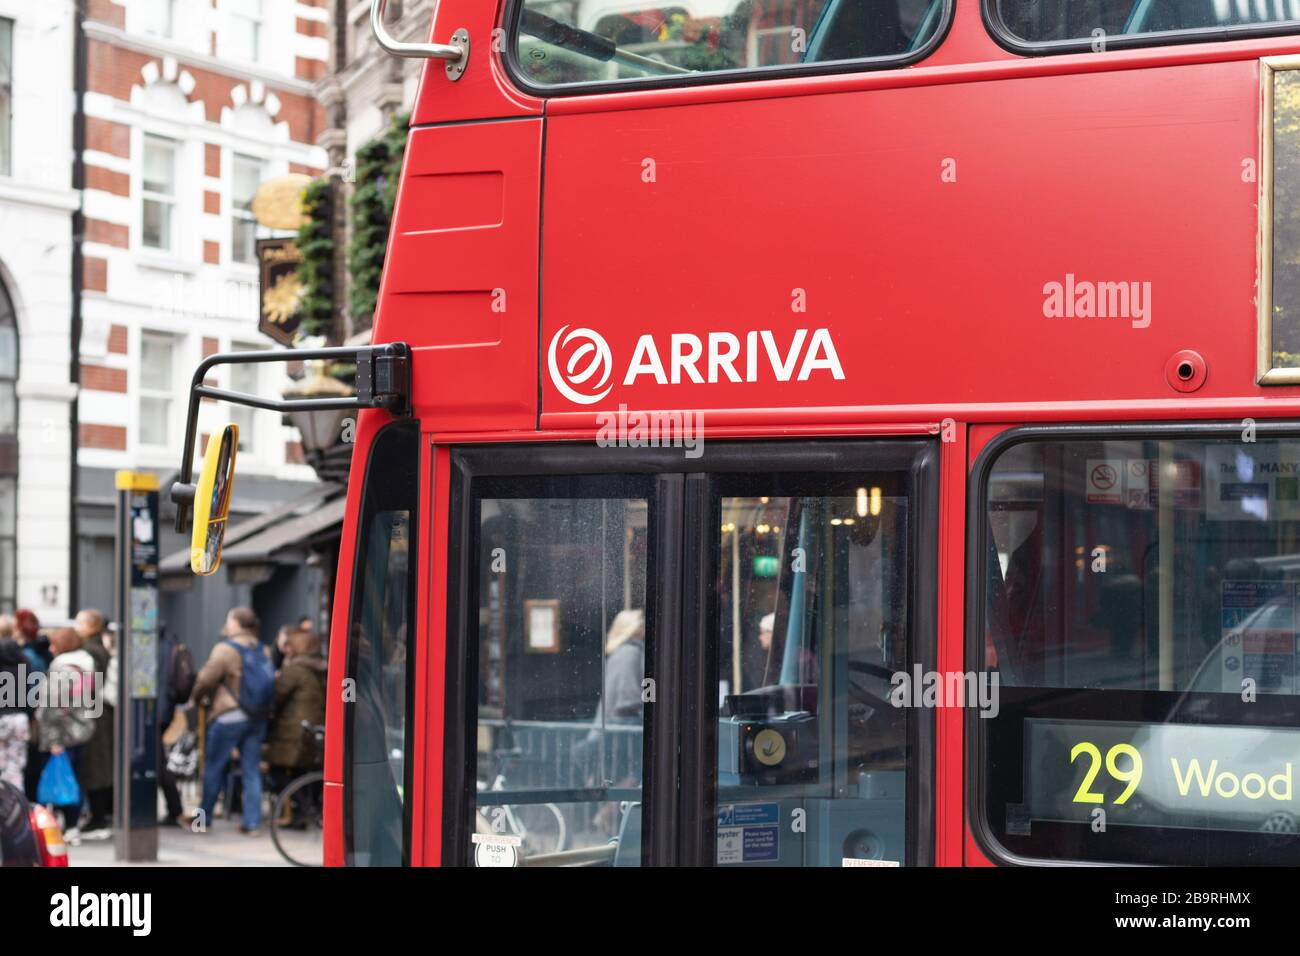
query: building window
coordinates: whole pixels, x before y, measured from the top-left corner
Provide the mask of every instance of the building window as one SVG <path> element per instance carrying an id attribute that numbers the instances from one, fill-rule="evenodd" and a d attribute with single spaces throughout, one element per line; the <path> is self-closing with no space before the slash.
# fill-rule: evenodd
<path id="1" fill-rule="evenodd" d="M 177 145 L 174 141 L 146 134 L 144 141 L 142 231 L 143 245 L 148 248 L 169 251 L 173 250 L 176 195 L 176 161 Z"/>
<path id="2" fill-rule="evenodd" d="M 139 441 L 141 445 L 166 446 L 170 444 L 170 427 L 174 397 L 175 340 L 170 336 L 146 333 L 141 339 Z"/>
<path id="3" fill-rule="evenodd" d="M 230 406 L 230 419 L 239 427 L 239 440 L 238 451 L 242 454 L 254 454 L 256 450 L 256 426 L 259 419 L 255 408 L 244 406 Z M 255 395 L 259 393 L 261 364 L 237 364 L 230 366 L 230 381 L 229 386 L 232 391 Z M 231 350 L 235 352 L 259 351 L 260 347 L 249 344 L 233 343 Z"/>
<path id="4" fill-rule="evenodd" d="M 227 53 L 233 58 L 251 61 L 260 60 L 263 23 L 263 0 L 228 0 L 230 13 L 229 38 Z"/>
<path id="5" fill-rule="evenodd" d="M 252 204 L 262 177 L 262 163 L 257 159 L 236 154 L 233 163 L 232 200 L 232 257 L 235 262 L 256 264 L 256 243 L 257 223 L 252 210 Z"/>
<path id="6" fill-rule="evenodd" d="M 174 38 L 176 4 L 178 0 L 138 0 L 139 27 L 142 32 L 166 38 Z"/>
<path id="7" fill-rule="evenodd" d="M 11 174 L 12 82 L 13 20 L 0 18 L 0 175 L 7 176 Z"/>
<path id="8" fill-rule="evenodd" d="M 14 310 L 6 290 L 0 285 L 0 613 L 10 613 L 15 609 L 16 571 L 17 423 L 16 383 L 18 364 L 18 343 Z"/>

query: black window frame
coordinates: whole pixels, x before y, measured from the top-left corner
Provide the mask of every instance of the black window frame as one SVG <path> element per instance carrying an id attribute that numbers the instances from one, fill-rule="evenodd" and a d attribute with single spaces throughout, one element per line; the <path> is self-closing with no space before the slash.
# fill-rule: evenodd
<path id="1" fill-rule="evenodd" d="M 352 639 L 352 631 L 364 600 L 365 554 L 372 525 L 367 505 L 376 481 L 392 480 L 391 462 L 377 461 L 376 447 L 397 431 L 410 432 L 413 455 L 409 464 L 415 473 L 408 546 L 407 618 L 404 733 L 401 866 L 410 867 L 412 858 L 414 756 L 415 752 L 416 690 L 419 594 L 419 505 L 423 479 L 420 452 L 422 446 L 418 420 L 402 419 L 386 423 L 376 432 L 367 450 L 366 470 L 361 492 L 352 570 L 347 633 L 346 678 L 355 681 L 358 663 L 356 641 Z M 355 848 L 354 815 L 355 782 L 352 756 L 355 738 L 355 715 L 358 699 L 344 701 L 343 785 L 343 824 L 345 865 L 351 866 Z"/>
<path id="2" fill-rule="evenodd" d="M 14 34 L 16 30 L 16 20 L 11 17 L 0 17 L 0 21 L 6 28 L 5 34 L 6 48 L 0 53 L 7 61 L 7 75 L 0 75 L 0 101 L 5 107 L 0 113 L 0 123 L 3 127 L 0 131 L 0 176 L 10 177 L 13 172 L 13 99 Z"/>
<path id="3" fill-rule="evenodd" d="M 1002 455 L 1017 445 L 1039 442 L 1240 439 L 1244 425 L 1240 422 L 1205 421 L 1167 422 L 1065 424 L 1015 426 L 994 436 L 979 453 L 968 475 L 964 662 L 968 671 L 979 674 L 985 669 L 985 606 L 988 551 L 988 528 L 986 502 L 989 475 Z M 1015 853 L 1001 844 L 988 822 L 986 761 L 988 757 L 985 727 L 989 721 L 981 718 L 975 709 L 969 709 L 965 721 L 965 800 L 967 826 L 979 848 L 991 862 L 1011 866 L 1091 866 L 1142 865 L 1124 861 L 1030 856 Z M 1254 420 L 1255 439 L 1300 439 L 1300 422 Z M 1095 719 L 1095 715 L 1087 714 L 1080 718 Z M 1185 862 L 1170 865 L 1196 865 Z"/>
<path id="4" fill-rule="evenodd" d="M 12 328 L 14 348 L 14 373 L 12 377 L 0 375 L 0 389 L 9 392 L 13 413 L 13 429 L 8 431 L 0 421 L 0 481 L 12 481 L 14 496 L 14 513 L 9 516 L 9 526 L 0 519 L 0 543 L 8 543 L 11 549 L 9 575 L 0 584 L 0 613 L 13 613 L 17 606 L 17 501 L 20 459 L 19 454 L 19 425 L 21 412 L 18 385 L 21 373 L 21 339 L 19 333 L 17 311 L 7 286 L 0 276 L 0 326 Z"/>
<path id="5" fill-rule="evenodd" d="M 1105 47 L 1106 51 L 1213 42 L 1221 42 L 1262 37 L 1300 35 L 1300 20 L 1275 24 L 1243 25 L 1234 27 L 1152 32 L 1137 34 L 1105 34 Z M 1018 55 L 1035 57 L 1086 52 L 1093 52 L 1093 36 L 1051 41 L 1029 41 L 1015 35 L 1005 24 L 997 8 L 998 0 L 981 0 L 981 14 L 987 31 L 992 39 L 1002 48 Z"/>
<path id="6" fill-rule="evenodd" d="M 518 58 L 520 15 L 527 0 L 507 0 L 503 16 L 507 41 L 501 56 L 508 76 L 518 89 L 530 95 L 545 98 L 652 89 L 671 89 L 697 86 L 785 79 L 797 77 L 879 71 L 910 66 L 925 60 L 942 45 L 953 24 L 956 0 L 941 0 L 940 20 L 932 37 L 915 50 L 896 55 L 757 68 L 705 72 L 679 76 L 674 75 L 599 82 L 562 84 L 552 86 L 533 83 L 526 77 Z"/>
<path id="7" fill-rule="evenodd" d="M 905 471 L 910 505 L 908 621 L 911 662 L 931 671 L 937 666 L 939 459 L 937 442 L 926 439 L 791 439 L 756 441 L 709 441 L 698 458 L 686 459 L 681 449 L 612 448 L 573 442 L 452 446 L 444 720 L 444 758 L 441 864 L 469 865 L 475 800 L 477 701 L 477 510 L 473 485 L 477 479 L 516 478 L 538 481 L 589 476 L 646 476 L 652 485 L 647 596 L 647 670 L 661 688 L 676 688 L 647 705 L 642 858 L 644 864 L 713 866 L 716 846 L 717 685 L 716 586 L 718 540 L 713 501 L 716 475 L 806 474 L 812 479 L 838 471 Z M 934 862 L 936 746 L 934 712 L 925 708 L 910 727 L 906 835 L 910 863 L 926 865 Z M 684 647 L 703 649 L 684 657 Z"/>

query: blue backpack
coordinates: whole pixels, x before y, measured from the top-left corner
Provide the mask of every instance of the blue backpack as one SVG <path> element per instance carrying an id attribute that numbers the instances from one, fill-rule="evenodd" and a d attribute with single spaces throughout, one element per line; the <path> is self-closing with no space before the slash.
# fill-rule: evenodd
<path id="1" fill-rule="evenodd" d="M 272 663 L 260 644 L 255 647 L 247 647 L 233 641 L 225 641 L 239 652 L 242 662 L 242 671 L 238 703 L 241 710 L 252 720 L 268 720 L 273 715 L 275 696 L 275 676 Z"/>

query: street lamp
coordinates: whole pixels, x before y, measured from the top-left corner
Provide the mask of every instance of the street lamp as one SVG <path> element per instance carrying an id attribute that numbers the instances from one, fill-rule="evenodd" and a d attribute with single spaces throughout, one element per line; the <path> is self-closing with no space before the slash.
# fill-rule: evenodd
<path id="1" fill-rule="evenodd" d="M 317 459 L 339 442 L 340 431 L 345 419 L 352 413 L 352 409 L 344 408 L 336 409 L 330 409 L 287 412 L 288 421 L 299 430 L 305 455 L 310 459 Z M 286 400 L 349 397 L 356 393 L 353 389 L 326 373 L 326 363 L 323 359 L 305 362 L 307 373 L 304 378 L 283 393 Z"/>

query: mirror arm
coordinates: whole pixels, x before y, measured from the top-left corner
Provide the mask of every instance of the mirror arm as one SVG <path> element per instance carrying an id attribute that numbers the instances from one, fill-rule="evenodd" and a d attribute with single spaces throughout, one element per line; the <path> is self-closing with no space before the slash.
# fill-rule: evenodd
<path id="1" fill-rule="evenodd" d="M 389 343 L 375 346 L 252 351 L 215 354 L 204 359 L 197 368 L 191 381 L 183 454 L 177 480 L 170 489 L 171 498 L 177 507 L 175 531 L 183 533 L 188 529 L 196 487 L 192 480 L 199 410 L 203 398 L 265 410 L 285 412 L 337 409 L 384 409 L 400 419 L 411 414 L 411 349 L 404 343 Z M 207 384 L 207 372 L 220 365 L 299 362 L 313 360 L 353 361 L 356 365 L 356 395 L 350 397 L 274 399 L 223 389 Z"/>

